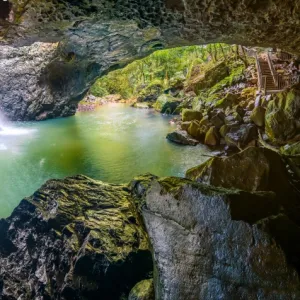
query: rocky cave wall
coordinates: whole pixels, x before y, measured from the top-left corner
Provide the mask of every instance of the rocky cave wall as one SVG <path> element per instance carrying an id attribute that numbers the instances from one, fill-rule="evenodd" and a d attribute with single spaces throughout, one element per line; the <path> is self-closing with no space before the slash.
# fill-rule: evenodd
<path id="1" fill-rule="evenodd" d="M 76 106 L 95 79 L 110 70 L 121 67 L 133 60 L 147 55 L 155 50 L 163 48 L 220 41 L 222 42 L 261 46 L 276 46 L 295 53 L 300 53 L 299 39 L 300 27 L 300 1 L 287 1 L 271 0 L 262 2 L 252 1 L 191 1 L 160 0 L 144 1 L 131 0 L 123 1 L 63 1 L 27 0 L 21 1 L 11 0 L 9 5 L 13 6 L 8 16 L 7 8 L 3 12 L 0 21 L 0 84 L 1 88 L 0 105 L 9 118 L 15 120 L 37 120 L 74 114 Z M 46 57 L 42 50 L 31 57 L 28 53 L 36 48 L 35 42 L 59 43 L 52 55 Z M 26 69 L 26 64 L 30 62 L 31 66 L 24 77 L 21 70 Z M 38 60 L 43 60 L 42 66 Z"/>

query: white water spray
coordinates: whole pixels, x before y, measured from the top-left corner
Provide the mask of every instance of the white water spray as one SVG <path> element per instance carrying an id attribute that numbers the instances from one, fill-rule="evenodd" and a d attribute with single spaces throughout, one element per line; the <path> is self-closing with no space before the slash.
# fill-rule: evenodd
<path id="1" fill-rule="evenodd" d="M 3 136 L 11 136 L 26 135 L 32 132 L 34 130 L 30 129 L 32 130 L 27 129 L 19 128 L 15 126 L 6 119 L 0 111 L 0 137 Z"/>

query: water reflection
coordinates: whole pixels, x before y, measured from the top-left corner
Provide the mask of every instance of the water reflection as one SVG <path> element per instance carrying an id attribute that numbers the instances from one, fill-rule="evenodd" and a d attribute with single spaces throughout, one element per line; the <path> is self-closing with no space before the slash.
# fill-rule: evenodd
<path id="1" fill-rule="evenodd" d="M 187 169 L 205 160 L 202 154 L 207 152 L 206 148 L 200 146 L 194 147 L 185 147 L 172 144 L 165 139 L 166 134 L 175 128 L 169 125 L 169 118 L 148 110 L 138 110 L 120 104 L 103 106 L 98 111 L 79 114 L 73 117 L 36 123 L 23 123 L 15 124 L 14 130 L 19 130 L 28 133 L 24 135 L 0 135 L 0 217 L 4 217 L 10 214 L 12 210 L 22 198 L 31 194 L 42 184 L 50 178 L 58 178 L 81 173 L 100 180 L 117 183 L 128 182 L 132 177 L 144 173 L 149 172 L 162 176 L 183 176 Z"/>

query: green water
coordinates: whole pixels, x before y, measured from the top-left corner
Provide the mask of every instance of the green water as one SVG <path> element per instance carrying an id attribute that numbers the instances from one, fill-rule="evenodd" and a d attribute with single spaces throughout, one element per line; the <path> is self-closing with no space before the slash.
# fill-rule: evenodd
<path id="1" fill-rule="evenodd" d="M 166 134 L 175 128 L 169 124 L 170 118 L 149 110 L 138 110 L 122 104 L 111 104 L 104 106 L 93 112 L 80 113 L 73 117 L 40 122 L 11 124 L 6 130 L 0 132 L 0 217 L 7 217 L 23 198 L 30 195 L 36 190 L 47 180 L 51 178 L 61 178 L 76 174 L 84 174 L 93 178 L 113 183 L 125 183 L 130 181 L 134 176 L 148 172 L 161 176 L 183 176 L 187 169 L 200 163 L 208 158 L 201 155 L 207 152 L 206 148 L 202 146 L 193 147 L 176 145 L 169 142 L 165 139 Z"/>

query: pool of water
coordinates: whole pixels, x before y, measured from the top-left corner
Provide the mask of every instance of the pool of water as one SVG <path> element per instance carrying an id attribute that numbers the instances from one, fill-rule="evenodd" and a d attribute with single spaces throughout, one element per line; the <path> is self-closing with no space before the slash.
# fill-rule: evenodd
<path id="1" fill-rule="evenodd" d="M 134 176 L 148 172 L 161 176 L 183 176 L 187 169 L 208 159 L 202 155 L 208 151 L 204 146 L 182 146 L 173 144 L 166 140 L 165 135 L 174 129 L 174 125 L 169 124 L 170 118 L 149 110 L 140 110 L 129 107 L 123 104 L 110 104 L 103 106 L 94 112 L 80 113 L 73 117 L 39 122 L 9 124 L 5 129 L 0 131 L 0 217 L 7 217 L 23 198 L 30 195 L 36 190 L 47 180 L 51 178 L 61 178 L 76 174 L 84 174 L 93 178 L 113 183 L 125 183 L 130 181 Z"/>

